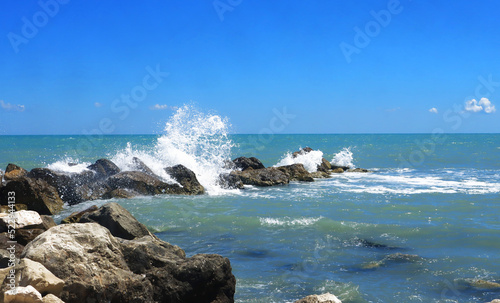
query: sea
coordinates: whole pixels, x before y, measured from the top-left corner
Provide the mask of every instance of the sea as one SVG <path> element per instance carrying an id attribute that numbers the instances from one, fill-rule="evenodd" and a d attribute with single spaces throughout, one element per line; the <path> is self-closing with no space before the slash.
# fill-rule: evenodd
<path id="1" fill-rule="evenodd" d="M 113 201 L 122 205 L 161 239 L 184 248 L 188 256 L 199 254 L 219 254 L 230 259 L 237 282 L 235 302 L 291 302 L 312 294 L 333 293 L 345 303 L 386 302 L 454 302 L 467 303 L 488 302 L 500 296 L 500 262 L 500 134 L 293 134 L 231 134 L 229 121 L 217 115 L 182 107 L 156 135 L 128 135 L 0 136 L 0 168 L 4 170 L 8 163 L 14 163 L 27 169 L 46 167 L 69 174 L 82 171 L 99 158 L 109 158 L 123 170 L 130 170 L 131 157 L 138 157 L 163 179 L 173 182 L 163 171 L 164 167 L 181 163 L 194 171 L 208 193 L 198 196 L 157 195 L 122 199 L 88 201 L 74 206 L 68 206 L 54 218 L 58 221 L 75 211 Z M 244 190 L 221 189 L 217 184 L 217 176 L 226 170 L 224 162 L 242 156 L 256 156 L 266 167 L 301 162 L 310 172 L 315 170 L 322 157 L 336 164 L 368 169 L 369 173 L 347 172 L 311 182 L 291 182 L 287 185 L 263 188 L 246 185 Z M 316 151 L 298 160 L 290 154 L 304 147 L 311 147 Z"/>

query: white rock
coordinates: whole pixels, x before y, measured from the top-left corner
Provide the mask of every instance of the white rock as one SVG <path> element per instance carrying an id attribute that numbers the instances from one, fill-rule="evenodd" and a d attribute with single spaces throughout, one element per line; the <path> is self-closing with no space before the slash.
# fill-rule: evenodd
<path id="1" fill-rule="evenodd" d="M 25 210 L 21 210 L 12 213 L 16 226 L 14 227 L 17 229 L 21 229 L 28 226 L 39 225 L 43 223 L 43 221 L 41 217 L 36 211 Z M 9 214 L 2 214 L 0 217 L 1 223 L 2 225 L 7 226 L 9 223 Z"/>
<path id="2" fill-rule="evenodd" d="M 52 294 L 49 294 L 43 297 L 43 303 L 65 303 L 61 299 Z"/>
<path id="3" fill-rule="evenodd" d="M 13 289 L 9 290 L 4 293 L 4 302 L 7 303 L 43 303 L 41 294 L 32 286 L 30 285 L 26 287 L 17 287 Z"/>
<path id="4" fill-rule="evenodd" d="M 295 302 L 296 303 L 342 303 L 340 299 L 338 299 L 335 295 L 328 293 L 324 293 L 326 294 L 308 296 Z"/>

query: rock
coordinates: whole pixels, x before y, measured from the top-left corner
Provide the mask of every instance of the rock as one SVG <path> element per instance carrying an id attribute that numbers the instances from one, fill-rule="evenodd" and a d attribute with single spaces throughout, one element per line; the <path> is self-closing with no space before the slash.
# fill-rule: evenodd
<path id="1" fill-rule="evenodd" d="M 398 253 L 394 253 L 396 254 L 391 254 L 386 256 L 381 260 L 377 261 L 373 261 L 368 263 L 363 264 L 361 267 L 363 269 L 375 269 L 393 263 L 415 263 L 419 262 L 423 260 L 423 258 L 417 255 L 406 254 Z"/>
<path id="2" fill-rule="evenodd" d="M 111 161 L 107 159 L 99 159 L 93 164 L 89 166 L 88 165 L 88 169 L 95 171 L 98 179 L 104 179 L 113 175 L 117 174 L 121 171 L 119 167 Z"/>
<path id="3" fill-rule="evenodd" d="M 332 169 L 330 162 L 325 159 L 326 158 L 322 158 L 322 162 L 317 166 L 317 171 L 320 172 L 327 173 Z M 300 155 L 304 155 L 314 151 L 313 149 L 309 147 L 305 147 L 300 150 L 293 153 L 291 157 L 296 158 Z M 318 175 L 320 174 L 316 174 L 316 177 L 324 177 L 326 176 L 324 174 Z M 330 177 L 329 176 L 329 175 L 325 177 Z"/>
<path id="4" fill-rule="evenodd" d="M 35 179 L 41 179 L 57 189 L 58 193 L 62 200 L 72 205 L 85 201 L 98 199 L 109 190 L 104 183 L 96 178 L 96 173 L 90 170 L 79 173 L 66 174 L 53 171 L 47 168 L 36 168 L 31 170 L 28 176 Z"/>
<path id="5" fill-rule="evenodd" d="M 14 211 L 27 210 L 28 210 L 26 204 L 17 203 L 13 205 L 13 207 Z M 0 213 L 8 213 L 11 209 L 12 208 L 7 205 L 0 205 Z"/>
<path id="6" fill-rule="evenodd" d="M 265 167 L 260 160 L 254 157 L 246 158 L 248 157 L 241 157 L 237 158 L 232 161 L 237 169 L 241 169 L 243 171 L 249 169 L 261 169 L 265 168 Z"/>
<path id="7" fill-rule="evenodd" d="M 16 229 L 31 228 L 38 228 L 43 226 L 43 221 L 40 215 L 35 211 L 22 210 L 22 211 L 13 212 L 9 214 L 5 213 L 0 214 L 0 232 L 7 231 L 7 227 L 9 224 L 14 225 Z"/>
<path id="8" fill-rule="evenodd" d="M 290 165 L 278 167 L 276 168 L 286 174 L 290 181 L 302 181 L 313 182 L 314 180 L 311 174 L 304 168 L 303 164 L 294 164 Z"/>
<path id="9" fill-rule="evenodd" d="M 333 168 L 332 173 L 343 173 L 344 171 L 344 169 L 340 167 L 338 167 L 334 169 Z"/>
<path id="10" fill-rule="evenodd" d="M 271 186 L 284 184 L 288 184 L 289 182 L 287 175 L 277 168 L 273 167 L 258 169 L 248 169 L 244 171 L 234 171 L 231 173 L 240 177 L 244 185 L 267 186 Z"/>
<path id="11" fill-rule="evenodd" d="M 220 188 L 229 189 L 243 189 L 244 185 L 239 176 L 231 173 L 226 173 L 219 175 L 218 184 L 222 187 Z"/>
<path id="12" fill-rule="evenodd" d="M 62 300 L 68 303 L 75 302 L 152 302 L 152 285 L 144 276 L 136 275 L 129 270 L 121 251 L 121 244 L 111 234 L 109 230 L 96 223 L 76 223 L 56 226 L 44 233 L 28 244 L 23 252 L 22 257 L 41 263 L 56 276 L 62 279 L 65 283 L 61 296 Z"/>
<path id="13" fill-rule="evenodd" d="M 95 205 L 92 206 L 82 211 L 76 212 L 71 213 L 70 215 L 62 220 L 61 223 L 62 224 L 78 223 L 79 222 L 81 217 L 86 213 L 92 212 L 98 210 L 98 207 Z"/>
<path id="14" fill-rule="evenodd" d="M 133 273 L 145 275 L 152 283 L 154 290 L 154 300 L 158 302 L 208 302 L 234 302 L 234 296 L 236 281 L 231 272 L 231 266 L 229 260 L 218 255 L 196 255 L 190 258 L 185 258 L 185 253 L 178 247 L 150 237 L 145 237 L 134 240 L 122 240 L 123 253 Z"/>
<path id="15" fill-rule="evenodd" d="M 27 204 L 28 209 L 36 211 L 40 214 L 51 215 L 58 213 L 63 207 L 63 203 L 56 189 L 45 181 L 40 179 L 34 179 L 27 177 L 22 177 L 8 182 L 5 186 L 0 188 L 0 201 L 6 203 L 10 192 L 15 192 L 16 203 Z"/>
<path id="16" fill-rule="evenodd" d="M 311 176 L 314 178 L 328 178 L 330 177 L 330 173 L 322 171 L 318 171 L 311 173 Z"/>
<path id="17" fill-rule="evenodd" d="M 42 296 L 33 286 L 29 285 L 26 287 L 17 287 L 13 289 L 9 290 L 4 293 L 4 302 L 7 303 L 42 303 Z"/>
<path id="18" fill-rule="evenodd" d="M 20 256 L 25 246 L 18 243 L 13 244 L 7 242 L 16 240 L 8 236 L 12 235 L 5 232 L 0 234 L 0 268 L 5 268 L 9 266 L 9 264 L 15 262 L 16 264 L 19 262 Z M 12 255 L 13 252 L 13 257 Z"/>
<path id="19" fill-rule="evenodd" d="M 292 156 L 294 158 L 298 157 L 300 155 L 306 154 L 312 151 L 313 151 L 313 149 L 309 147 L 305 147 L 300 150 L 293 153 Z"/>
<path id="20" fill-rule="evenodd" d="M 364 173 L 373 172 L 366 169 L 360 168 L 356 168 L 354 169 L 348 169 L 347 172 L 353 172 Z"/>
<path id="21" fill-rule="evenodd" d="M 137 157 L 133 157 L 132 161 L 132 165 L 133 165 L 135 171 L 140 171 L 151 175 L 155 175 L 153 171 L 142 161 L 138 158 Z"/>
<path id="22" fill-rule="evenodd" d="M 27 176 L 28 172 L 25 169 L 18 166 L 14 164 L 10 163 L 7 167 L 3 177 L 6 181 L 18 179 L 18 178 Z"/>
<path id="23" fill-rule="evenodd" d="M 335 164 L 331 163 L 331 169 L 334 170 L 342 169 L 342 171 L 346 171 L 350 169 L 350 167 L 348 166 L 339 166 Z"/>
<path id="24" fill-rule="evenodd" d="M 49 295 L 44 296 L 42 301 L 44 302 L 42 303 L 65 303 L 61 299 L 52 294 L 47 294 Z"/>
<path id="25" fill-rule="evenodd" d="M 106 193 L 101 197 L 104 199 L 110 199 L 115 198 L 122 199 L 126 199 L 135 197 L 139 195 L 140 194 L 132 190 L 125 188 L 118 188 Z"/>
<path id="26" fill-rule="evenodd" d="M 30 285 L 36 289 L 39 293 L 44 294 L 50 293 L 59 296 L 64 288 L 64 281 L 58 278 L 53 274 L 44 266 L 38 262 L 33 261 L 24 257 L 15 268 L 15 284 L 22 287 Z M 2 291 L 7 290 L 7 281 L 3 281 L 2 287 Z"/>
<path id="27" fill-rule="evenodd" d="M 4 171 L 0 169 L 0 187 L 4 181 L 4 176 L 5 172 Z"/>
<path id="28" fill-rule="evenodd" d="M 327 172 L 332 169 L 330 162 L 328 161 L 324 158 L 322 158 L 322 162 L 318 168 L 319 169 L 323 170 L 323 171 Z"/>
<path id="29" fill-rule="evenodd" d="M 341 303 L 343 302 L 334 295 L 329 293 L 325 293 L 327 294 L 317 295 L 312 295 L 296 301 L 293 303 Z"/>
<path id="30" fill-rule="evenodd" d="M 79 221 L 80 223 L 95 222 L 107 228 L 113 236 L 125 239 L 132 239 L 150 235 L 149 230 L 141 223 L 130 214 L 127 210 L 117 203 L 113 202 L 105 205 L 96 210 L 87 212 L 82 215 Z"/>
<path id="31" fill-rule="evenodd" d="M 41 228 L 47 230 L 53 227 L 57 226 L 57 225 L 54 220 L 51 216 L 43 215 L 41 215 L 42 220 L 42 224 Z"/>
<path id="32" fill-rule="evenodd" d="M 500 283 L 478 279 L 466 279 L 466 282 L 470 287 L 481 290 L 491 290 L 500 289 Z"/>
<path id="33" fill-rule="evenodd" d="M 165 193 L 170 193 L 175 186 L 176 185 L 169 184 L 162 181 L 158 178 L 150 175 L 143 172 L 133 171 L 125 171 L 112 176 L 107 179 L 107 184 L 111 190 L 122 189 L 126 189 L 134 191 L 142 195 L 153 195 Z M 177 185 L 177 188 L 180 189 L 180 186 Z"/>
<path id="34" fill-rule="evenodd" d="M 20 244 L 22 245 L 26 245 L 34 239 L 45 231 L 44 229 L 22 229 L 20 230 L 16 230 L 15 240 Z"/>
<path id="35" fill-rule="evenodd" d="M 175 165 L 177 166 L 169 167 L 165 168 L 165 171 L 175 180 L 181 184 L 184 194 L 191 195 L 196 195 L 203 194 L 205 190 L 203 186 L 198 181 L 194 172 L 182 165 Z"/>
<path id="36" fill-rule="evenodd" d="M 495 299 L 490 302 L 488 303 L 500 303 L 500 299 Z"/>

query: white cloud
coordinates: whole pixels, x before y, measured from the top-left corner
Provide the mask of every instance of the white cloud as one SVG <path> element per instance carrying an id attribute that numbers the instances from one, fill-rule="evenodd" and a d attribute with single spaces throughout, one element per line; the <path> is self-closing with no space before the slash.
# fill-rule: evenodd
<path id="1" fill-rule="evenodd" d="M 94 106 L 98 108 L 103 106 L 103 104 L 98 102 L 96 102 L 95 101 Z"/>
<path id="2" fill-rule="evenodd" d="M 465 110 L 471 112 L 479 112 L 483 111 L 488 114 L 493 113 L 497 110 L 496 109 L 489 99 L 482 97 L 479 102 L 475 99 L 470 100 L 465 102 Z"/>
<path id="3" fill-rule="evenodd" d="M 0 106 L 4 109 L 8 111 L 17 111 L 22 112 L 25 110 L 25 106 L 23 105 L 14 105 L 10 103 L 6 103 L 2 100 L 0 100 Z"/>
<path id="4" fill-rule="evenodd" d="M 165 110 L 169 108 L 169 106 L 165 104 L 159 105 L 161 104 L 156 104 L 153 106 L 149 106 L 150 110 Z"/>
<path id="5" fill-rule="evenodd" d="M 438 109 L 434 107 L 430 109 L 429 108 L 429 112 L 437 114 L 438 113 Z"/>

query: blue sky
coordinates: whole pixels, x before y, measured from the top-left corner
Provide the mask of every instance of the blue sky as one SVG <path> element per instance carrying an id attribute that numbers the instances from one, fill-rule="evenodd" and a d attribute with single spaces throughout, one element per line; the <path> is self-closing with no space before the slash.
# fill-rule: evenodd
<path id="1" fill-rule="evenodd" d="M 385 1 L 282 1 L 217 0 L 213 1 L 165 0 L 138 2 L 55 0 L 25 1 L 3 0 L 0 16 L 0 134 L 83 134 L 95 132 L 114 134 L 143 134 L 159 132 L 178 106 L 193 102 L 201 109 L 229 117 L 234 133 L 257 133 L 269 130 L 284 133 L 369 133 L 500 132 L 500 42 L 500 4 L 495 1 L 455 1 L 451 3 L 417 0 Z"/>

